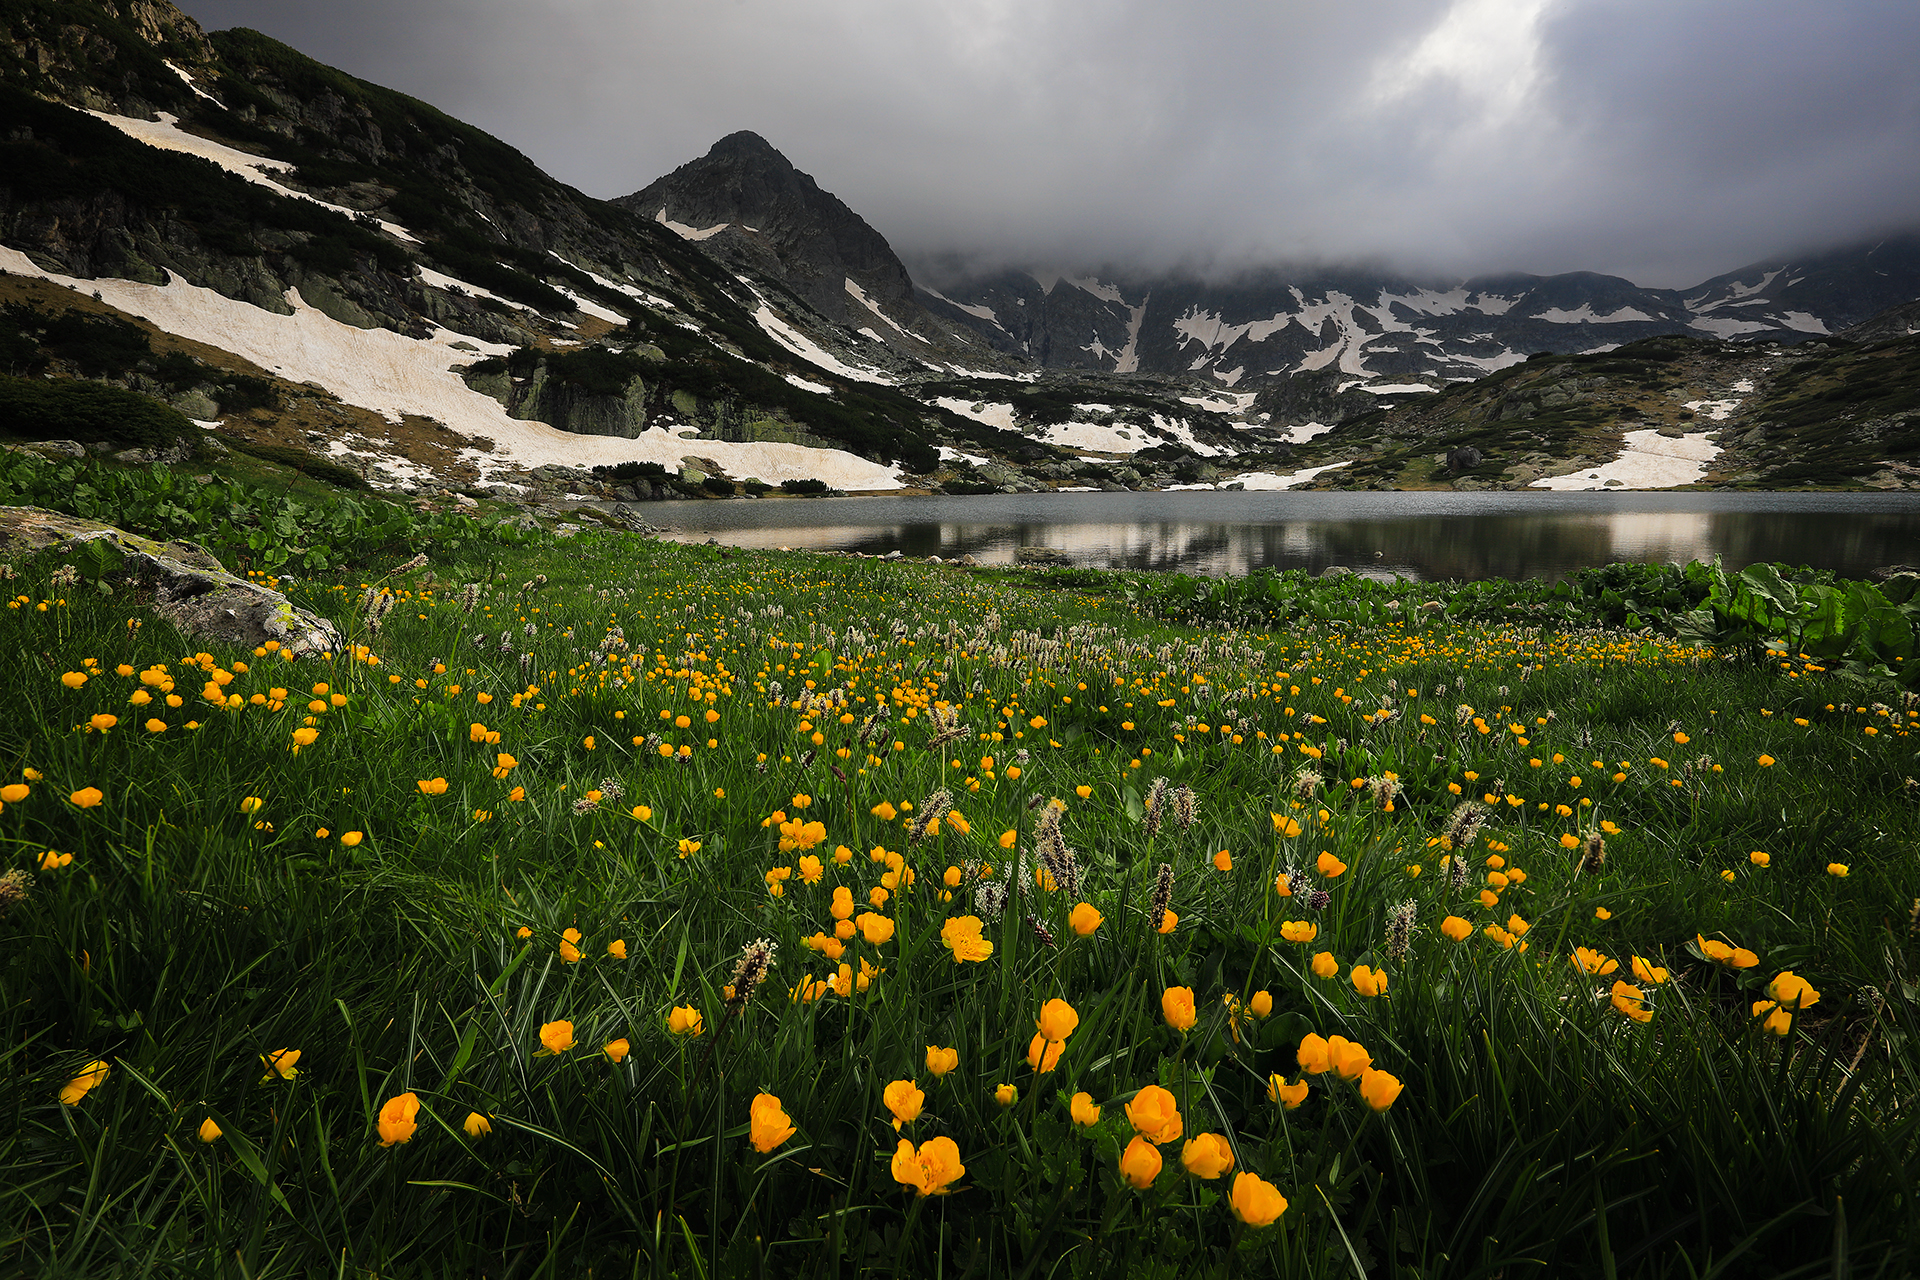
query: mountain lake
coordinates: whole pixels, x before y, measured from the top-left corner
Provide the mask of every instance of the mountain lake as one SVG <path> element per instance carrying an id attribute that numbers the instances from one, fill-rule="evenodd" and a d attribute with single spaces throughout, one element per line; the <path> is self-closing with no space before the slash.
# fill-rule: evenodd
<path id="1" fill-rule="evenodd" d="M 1338 564 L 1372 577 L 1430 580 L 1534 577 L 1556 579 L 1586 567 L 1619 561 L 1680 562 L 1718 558 L 1731 570 L 1760 561 L 1806 565 L 1858 578 L 1881 566 L 1920 561 L 1920 493 L 1671 492 L 1585 493 L 1276 492 L 1172 491 L 685 501 L 646 504 L 637 513 L 676 540 L 754 547 L 956 558 L 1003 564 L 1039 557 L 1054 564 L 1227 576 L 1262 567 L 1319 571 Z"/>

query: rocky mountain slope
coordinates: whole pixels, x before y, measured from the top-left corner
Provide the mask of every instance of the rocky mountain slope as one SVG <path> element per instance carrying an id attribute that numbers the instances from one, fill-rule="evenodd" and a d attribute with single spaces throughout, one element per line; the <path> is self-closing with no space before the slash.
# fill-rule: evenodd
<path id="1" fill-rule="evenodd" d="M 1671 487 L 1691 484 L 1732 488 L 1863 487 L 1896 489 L 1920 487 L 1920 339 L 1899 319 L 1911 304 L 1836 335 L 1792 346 L 1679 336 L 1647 338 L 1602 354 L 1538 356 L 1485 378 L 1360 416 L 1316 437 L 1298 452 L 1301 463 L 1326 467 L 1309 482 L 1319 488 L 1585 489 Z"/>
<path id="2" fill-rule="evenodd" d="M 425 420 L 463 440 L 449 466 L 404 463 L 376 431 L 342 439 L 286 421 L 269 405 L 229 413 L 217 379 L 174 386 L 137 361 L 116 376 L 243 440 L 274 447 L 322 449 L 381 483 L 522 491 L 540 468 L 580 491 L 592 466 L 647 465 L 677 478 L 818 479 L 846 488 L 893 488 L 939 467 L 942 447 L 993 448 L 1001 433 L 894 390 L 902 375 L 930 369 L 812 308 L 778 273 L 720 261 L 666 226 L 558 183 L 514 149 L 412 98 L 352 78 L 246 29 L 208 34 L 163 0 L 96 4 L 59 0 L 13 0 L 0 6 L 0 271 L 84 295 L 134 324 L 224 353 L 228 364 L 384 420 L 394 441 Z M 13 340 L 37 342 L 62 309 L 56 294 L 12 292 L 47 315 L 15 318 Z M 40 347 L 34 378 L 80 372 L 82 366 Z M 940 351 L 998 360 L 964 331 Z"/>
<path id="3" fill-rule="evenodd" d="M 822 315 L 919 360 L 950 353 L 994 366 L 989 345 L 964 324 L 941 324 L 920 305 L 906 268 L 877 231 L 757 134 L 743 130 L 719 140 L 706 154 L 613 204 L 670 228 L 724 262 L 780 279 Z"/>

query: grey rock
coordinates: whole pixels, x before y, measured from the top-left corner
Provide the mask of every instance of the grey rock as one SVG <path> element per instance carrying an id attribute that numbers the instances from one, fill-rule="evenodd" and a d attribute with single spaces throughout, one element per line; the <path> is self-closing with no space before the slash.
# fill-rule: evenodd
<path id="1" fill-rule="evenodd" d="M 209 421 L 219 418 L 220 410 L 218 403 L 199 389 L 191 389 L 172 398 L 170 402 L 174 408 L 190 419 L 201 421 Z"/>
<path id="2" fill-rule="evenodd" d="M 1351 576 L 1354 572 L 1350 567 L 1339 565 L 1328 565 L 1318 576 L 1323 579 L 1330 579 Z"/>
<path id="3" fill-rule="evenodd" d="M 194 544 L 158 542 L 101 522 L 30 507 L 0 507 L 0 554 L 8 558 L 43 551 L 65 554 L 91 542 L 105 542 L 120 564 L 102 577 L 120 583 L 152 587 L 155 611 L 187 635 L 253 649 L 272 639 L 296 658 L 341 650 L 343 637 L 329 620 L 293 605 L 282 594 L 228 572 L 212 554 Z"/>
<path id="4" fill-rule="evenodd" d="M 67 440 L 46 440 L 48 441 L 29 442 L 19 447 L 26 450 L 55 457 L 78 458 L 84 457 L 87 451 L 82 445 L 75 441 Z"/>

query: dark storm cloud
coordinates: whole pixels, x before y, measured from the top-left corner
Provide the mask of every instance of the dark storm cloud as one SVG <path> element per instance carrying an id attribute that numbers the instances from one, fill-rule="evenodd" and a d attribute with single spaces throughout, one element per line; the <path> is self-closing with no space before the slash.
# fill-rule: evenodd
<path id="1" fill-rule="evenodd" d="M 557 176 L 599 196 L 630 193 L 740 128 L 755 129 L 880 229 L 909 260 L 956 253 L 979 261 L 1223 269 L 1258 260 L 1382 258 L 1416 270 L 1604 270 L 1649 284 L 1684 285 L 1764 256 L 1920 223 L 1920 7 L 1910 3 L 1684 3 L 1677 0 L 1392 0 L 1333 6 L 1314 0 L 1222 0 L 1174 6 L 1155 0 L 563 0 L 537 5 L 490 0 L 188 1 L 182 6 L 209 28 L 250 25 L 355 74 L 417 95 L 512 142 Z"/>

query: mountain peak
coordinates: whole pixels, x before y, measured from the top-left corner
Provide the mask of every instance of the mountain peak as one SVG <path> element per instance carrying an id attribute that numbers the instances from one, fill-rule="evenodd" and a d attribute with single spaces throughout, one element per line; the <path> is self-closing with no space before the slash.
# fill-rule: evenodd
<path id="1" fill-rule="evenodd" d="M 915 350 L 930 341 L 951 343 L 954 335 L 934 322 L 917 302 L 907 270 L 879 232 L 754 131 L 741 130 L 719 139 L 704 156 L 612 203 L 701 240 L 705 248 L 739 264 L 774 273 L 825 317 L 856 329 L 869 329 L 891 344 L 915 330 L 918 339 L 902 349 Z"/>
<path id="2" fill-rule="evenodd" d="M 791 169 L 791 162 L 762 136 L 750 130 L 740 130 L 721 138 L 710 148 L 706 158 L 710 160 L 734 157 L 750 157 L 761 156 L 775 158 Z"/>

